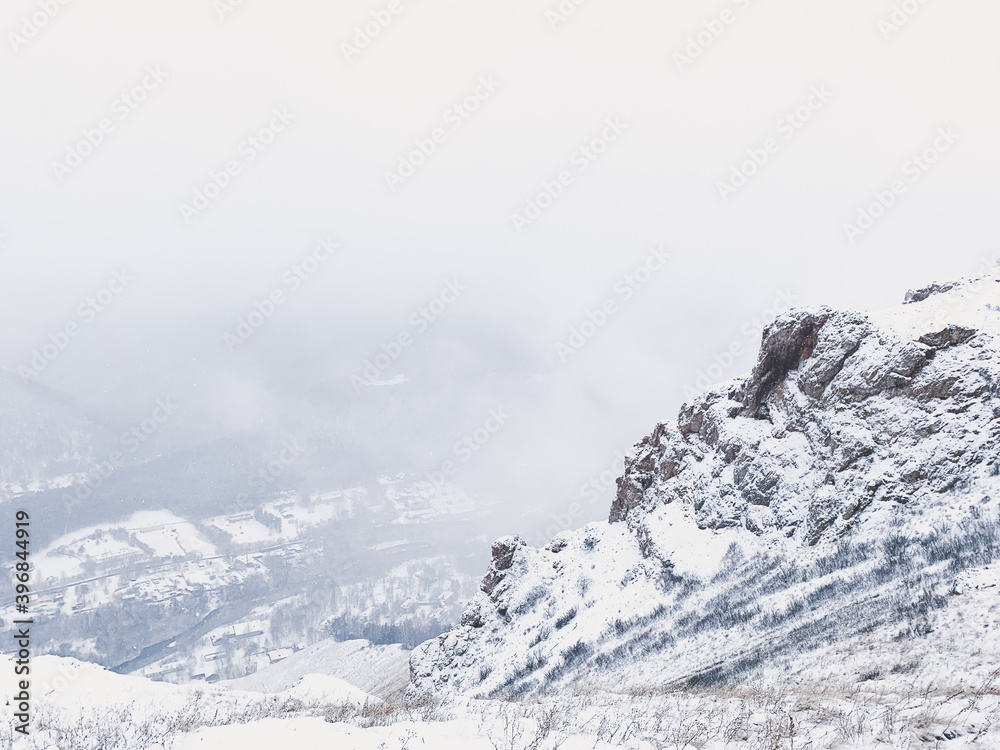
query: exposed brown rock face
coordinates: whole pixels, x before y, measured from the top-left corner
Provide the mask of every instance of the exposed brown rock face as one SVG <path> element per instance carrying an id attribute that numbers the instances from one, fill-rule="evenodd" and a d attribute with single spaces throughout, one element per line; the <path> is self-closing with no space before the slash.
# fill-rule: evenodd
<path id="1" fill-rule="evenodd" d="M 815 314 L 808 313 L 798 316 L 790 316 L 779 319 L 765 331 L 758 362 L 750 378 L 751 386 L 747 394 L 747 407 L 750 414 L 756 418 L 762 418 L 760 410 L 764 400 L 778 383 L 782 382 L 791 370 L 798 368 L 802 361 L 810 358 L 817 343 L 818 333 L 831 315 L 830 310 Z"/>
<path id="2" fill-rule="evenodd" d="M 518 548 L 527 545 L 520 537 L 505 537 L 496 541 L 492 547 L 492 561 L 491 566 L 481 585 L 481 590 L 488 595 L 492 594 L 505 577 L 505 572 L 512 567 L 515 554 Z"/>
<path id="3" fill-rule="evenodd" d="M 903 304 L 910 304 L 923 301 L 934 295 L 947 292 L 954 288 L 960 282 L 946 282 L 944 283 L 933 283 L 920 289 L 908 291 Z"/>
<path id="4" fill-rule="evenodd" d="M 949 325 L 943 330 L 921 336 L 918 341 L 936 350 L 964 344 L 971 340 L 977 333 L 975 330 L 955 325 Z"/>

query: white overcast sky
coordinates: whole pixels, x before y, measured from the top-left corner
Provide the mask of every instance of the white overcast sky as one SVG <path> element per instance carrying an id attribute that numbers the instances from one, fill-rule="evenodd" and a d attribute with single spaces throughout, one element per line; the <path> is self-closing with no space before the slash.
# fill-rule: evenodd
<path id="1" fill-rule="evenodd" d="M 878 308 L 897 303 L 908 287 L 974 273 L 997 252 L 1000 8 L 993 0 L 897 4 L 916 11 L 892 34 L 885 30 L 897 3 L 881 0 L 805 3 L 793 0 L 679 3 L 587 0 L 554 29 L 547 15 L 559 1 L 400 0 L 389 24 L 349 63 L 341 47 L 389 1 L 245 0 L 222 18 L 214 1 L 69 0 L 49 19 L 41 2 L 8 0 L 0 13 L 0 87 L 4 132 L 0 145 L 0 365 L 14 371 L 122 267 L 136 279 L 38 378 L 93 405 L 120 405 L 141 412 L 152 398 L 171 393 L 186 405 L 177 422 L 202 437 L 266 430 L 308 432 L 310 415 L 345 416 L 363 451 L 420 449 L 429 470 L 451 455 L 450 444 L 482 423 L 490 406 L 505 405 L 515 416 L 470 465 L 469 491 L 515 497 L 528 506 L 561 508 L 620 451 L 677 411 L 686 384 L 736 342 L 749 349 L 720 379 L 749 369 L 758 337 L 743 332 L 783 292 L 802 304 Z M 409 382 L 354 394 L 348 381 L 385 342 L 411 329 L 408 318 L 455 277 L 469 288 L 383 376 Z M 327 234 L 342 247 L 235 355 L 227 352 L 222 336 Z M 555 347 L 614 291 L 616 283 L 643 263 L 650 246 L 664 246 L 673 256 L 579 353 L 562 363 Z M 232 158 L 242 171 L 201 216 L 186 224 L 177 208 Z M 510 215 L 566 168 L 575 179 L 534 224 L 518 234 Z M 843 225 L 899 178 L 908 188 L 855 244 L 847 242 Z M 384 174 L 439 126 L 448 136 L 402 186 L 391 192 Z M 741 189 L 723 201 L 716 184 L 771 137 L 779 147 Z M 114 125 L 98 148 L 60 182 L 52 166 L 106 116 Z M 628 127 L 584 173 L 572 164 L 573 152 L 599 135 L 610 117 Z M 251 163 L 239 154 L 242 141 L 268 124 L 276 107 L 294 119 Z M 456 131 L 444 114 L 475 91 L 482 76 L 499 86 Z M 167 76 L 124 120 L 113 103 L 157 67 Z M 693 62 L 680 69 L 673 55 L 724 13 L 730 21 Z M 907 163 L 949 128 L 958 138 L 912 183 Z M 777 121 L 806 103 L 814 86 L 831 94 L 788 139 Z"/>

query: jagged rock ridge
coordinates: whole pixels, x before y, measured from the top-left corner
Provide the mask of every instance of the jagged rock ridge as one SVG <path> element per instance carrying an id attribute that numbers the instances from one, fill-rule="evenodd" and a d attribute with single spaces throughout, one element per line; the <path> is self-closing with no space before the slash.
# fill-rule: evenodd
<path id="1" fill-rule="evenodd" d="M 559 536 L 541 551 L 512 536 L 495 543 L 491 568 L 458 629 L 418 647 L 410 663 L 413 690 L 440 689 L 484 695 L 539 691 L 585 674 L 607 675 L 615 683 L 643 678 L 667 681 L 746 673 L 762 660 L 789 654 L 788 642 L 807 650 L 830 638 L 833 613 L 845 624 L 836 632 L 840 639 L 897 627 L 928 628 L 933 612 L 948 605 L 949 576 L 1000 557 L 997 514 L 1000 432 L 1000 279 L 993 273 L 977 279 L 930 286 L 908 294 L 902 307 L 869 315 L 827 308 L 791 310 L 766 329 L 753 373 L 718 386 L 682 407 L 676 422 L 662 422 L 636 446 L 620 479 L 608 522 Z"/>

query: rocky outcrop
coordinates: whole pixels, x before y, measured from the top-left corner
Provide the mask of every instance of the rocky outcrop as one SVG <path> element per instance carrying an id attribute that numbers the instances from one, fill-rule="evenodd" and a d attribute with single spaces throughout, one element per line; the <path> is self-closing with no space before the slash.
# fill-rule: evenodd
<path id="1" fill-rule="evenodd" d="M 947 324 L 909 340 L 865 315 L 824 309 L 791 311 L 765 330 L 757 365 L 749 377 L 732 381 L 682 407 L 676 426 L 664 423 L 637 445 L 621 479 L 609 519 L 641 529 L 644 515 L 659 504 L 678 502 L 690 504 L 702 529 L 739 525 L 756 535 L 777 529 L 811 546 L 825 534 L 841 534 L 856 521 L 859 512 L 874 502 L 902 503 L 929 498 L 969 482 L 976 471 L 995 458 L 1000 435 L 995 413 L 1000 385 L 996 340 L 990 332 Z M 915 302 L 932 298 L 922 293 L 912 296 Z"/>
<path id="2" fill-rule="evenodd" d="M 418 647 L 411 658 L 411 688 L 481 695 L 522 695 L 597 669 L 618 686 L 652 673 L 667 681 L 717 679 L 788 651 L 904 623 L 909 632 L 928 632 L 928 608 L 942 606 L 954 584 L 925 574 L 925 567 L 939 575 L 1000 556 L 1000 520 L 992 520 L 1000 509 L 1000 278 L 994 276 L 931 286 L 908 294 L 905 306 L 870 314 L 824 308 L 790 310 L 764 331 L 757 363 L 749 375 L 720 385 L 681 407 L 676 421 L 660 423 L 634 447 L 619 482 L 608 522 L 561 534 L 542 550 L 529 547 L 519 537 L 507 537 L 494 544 L 492 564 L 460 627 Z"/>
<path id="3" fill-rule="evenodd" d="M 933 295 L 948 292 L 957 286 L 962 282 L 947 282 L 945 283 L 933 283 L 925 287 L 915 290 L 908 291 L 905 297 L 903 304 L 910 304 L 923 301 Z"/>

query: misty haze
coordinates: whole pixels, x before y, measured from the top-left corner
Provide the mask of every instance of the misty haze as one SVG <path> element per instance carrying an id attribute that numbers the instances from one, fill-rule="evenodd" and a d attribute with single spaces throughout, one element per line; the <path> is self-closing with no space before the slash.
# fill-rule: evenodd
<path id="1" fill-rule="evenodd" d="M 482 2 L 206 0 L 162 7 L 122 0 L 14 0 L 1 14 L 5 137 L 0 145 L 0 610 L 5 706 L 0 745 L 21 748 L 337 747 L 355 750 L 623 748 L 1000 747 L 1000 254 L 996 226 L 1000 60 L 993 35 L 1000 9 L 983 0 L 953 6 L 913 0 L 806 7 L 788 0 L 734 0 L 681 7 L 589 0 Z"/>

